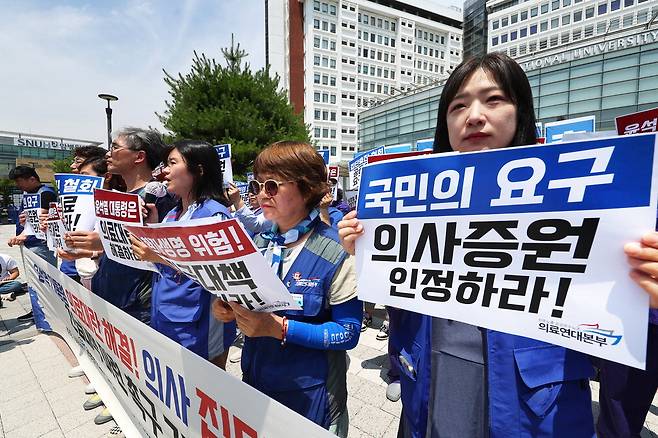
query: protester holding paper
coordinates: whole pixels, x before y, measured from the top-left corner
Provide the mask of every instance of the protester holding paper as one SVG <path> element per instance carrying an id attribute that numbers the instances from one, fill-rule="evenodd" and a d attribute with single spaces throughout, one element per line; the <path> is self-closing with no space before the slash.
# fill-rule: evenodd
<path id="1" fill-rule="evenodd" d="M 140 259 L 156 263 L 160 274 L 153 277 L 153 286 L 151 310 L 151 325 L 154 329 L 192 351 L 221 367 L 225 368 L 229 348 L 235 338 L 235 322 L 222 323 L 211 315 L 211 302 L 216 299 L 199 284 L 167 264 L 144 244 L 133 237 L 133 250 Z M 174 143 L 163 170 L 169 191 L 178 197 L 178 202 L 175 208 L 168 213 L 163 222 L 173 222 L 217 216 L 227 220 L 231 215 L 227 207 L 230 203 L 221 186 L 222 176 L 219 159 L 212 145 L 199 141 L 182 140 Z"/>
<path id="2" fill-rule="evenodd" d="M 348 425 L 345 351 L 357 345 L 363 304 L 357 299 L 353 260 L 340 246 L 336 231 L 321 221 L 316 207 L 328 189 L 325 163 L 312 146 L 304 143 L 285 141 L 271 144 L 259 154 L 254 163 L 255 180 L 250 182 L 250 192 L 256 193 L 266 218 L 275 224 L 270 231 L 255 237 L 256 244 L 265 250 L 265 256 L 303 310 L 271 313 L 254 313 L 232 302 L 229 309 L 219 304 L 212 307 L 216 316 L 225 321 L 237 319 L 238 328 L 246 335 L 242 356 L 243 380 L 252 386 L 314 422 L 341 436 L 347 436 Z"/>
<path id="3" fill-rule="evenodd" d="M 523 436 L 542 437 L 565 436 L 577 438 L 594 436 L 590 389 L 587 380 L 594 374 L 588 356 L 568 349 L 523 337 L 511 335 L 439 318 L 433 318 L 431 324 L 431 378 L 429 382 L 403 380 L 403 397 L 417 386 L 429 384 L 429 411 L 426 436 L 493 437 Z M 434 148 L 435 152 L 465 152 L 534 144 L 536 140 L 534 112 L 530 86 L 524 72 L 515 61 L 503 54 L 493 53 L 468 60 L 459 65 L 446 82 L 440 100 Z M 356 213 L 350 213 L 339 225 L 339 233 L 347 252 L 354 253 L 354 242 L 363 232 L 363 227 L 356 218 Z M 424 436 L 425 430 L 414 430 L 409 427 L 414 414 L 404 413 L 400 432 L 405 436 Z M 413 334 L 409 332 L 406 344 L 414 343 Z"/>

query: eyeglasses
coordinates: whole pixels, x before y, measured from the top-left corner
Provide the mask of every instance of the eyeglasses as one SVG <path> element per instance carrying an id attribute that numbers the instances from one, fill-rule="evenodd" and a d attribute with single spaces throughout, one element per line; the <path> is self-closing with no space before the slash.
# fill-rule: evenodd
<path id="1" fill-rule="evenodd" d="M 119 150 L 123 150 L 124 149 L 129 150 L 135 152 L 139 151 L 127 146 L 123 146 L 114 142 L 112 142 L 109 149 L 111 154 Z"/>
<path id="2" fill-rule="evenodd" d="M 274 197 L 278 192 L 279 186 L 293 181 L 280 182 L 272 179 L 269 179 L 262 183 L 256 180 L 250 180 L 248 188 L 250 193 L 254 195 L 258 195 L 264 189 L 266 195 L 270 197 Z"/>

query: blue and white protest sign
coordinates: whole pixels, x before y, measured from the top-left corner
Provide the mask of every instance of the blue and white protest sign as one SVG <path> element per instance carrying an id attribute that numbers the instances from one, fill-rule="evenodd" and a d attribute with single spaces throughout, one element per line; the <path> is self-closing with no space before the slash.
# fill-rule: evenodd
<path id="1" fill-rule="evenodd" d="M 246 175 L 247 183 L 255 179 L 254 174 L 253 172 L 247 172 Z"/>
<path id="2" fill-rule="evenodd" d="M 214 146 L 220 160 L 220 164 L 223 178 L 223 183 L 224 187 L 228 187 L 233 181 L 233 177 L 231 159 L 231 144 L 221 144 Z"/>
<path id="3" fill-rule="evenodd" d="M 563 134 L 574 133 L 595 132 L 595 116 L 591 116 L 588 116 L 553 122 L 549 122 L 544 125 L 546 141 L 546 144 L 562 141 Z"/>
<path id="4" fill-rule="evenodd" d="M 520 147 L 470 153 L 422 156 L 370 164 L 363 169 L 357 211 L 365 232 L 357 241 L 356 249 L 359 299 L 366 300 L 548 342 L 643 369 L 647 342 L 648 297 L 629 277 L 630 268 L 622 246 L 628 242 L 639 241 L 642 235 L 654 230 L 658 197 L 657 184 L 656 133 L 540 146 Z"/>
<path id="5" fill-rule="evenodd" d="M 433 139 L 426 139 L 422 140 L 418 140 L 416 143 L 416 151 L 421 151 L 432 150 L 434 141 Z"/>
<path id="6" fill-rule="evenodd" d="M 543 125 L 541 122 L 537 122 L 535 123 L 536 131 L 536 137 L 538 138 L 543 137 Z"/>
<path id="7" fill-rule="evenodd" d="M 385 146 L 381 146 L 376 148 L 363 152 L 355 156 L 348 164 L 348 169 L 350 185 L 349 189 L 355 189 L 359 187 L 359 183 L 361 176 L 361 171 L 362 167 L 368 163 L 368 156 L 373 155 L 381 155 L 385 153 Z"/>
<path id="8" fill-rule="evenodd" d="M 93 231 L 96 222 L 93 193 L 95 189 L 103 188 L 104 177 L 74 174 L 55 174 L 55 180 L 58 192 L 58 201 L 62 209 L 62 219 L 68 231 Z"/>
<path id="9" fill-rule="evenodd" d="M 412 149 L 412 145 L 409 143 L 405 143 L 407 144 L 402 144 L 389 146 L 385 146 L 385 152 L 386 154 L 399 153 L 410 152 Z"/>
<path id="10" fill-rule="evenodd" d="M 46 235 L 40 230 L 39 215 L 41 212 L 41 194 L 37 193 L 32 193 L 32 194 L 24 192 L 21 201 L 22 211 L 26 216 L 23 235 L 34 236 L 39 239 L 46 239 Z"/>
<path id="11" fill-rule="evenodd" d="M 322 157 L 325 164 L 326 165 L 330 164 L 329 163 L 330 153 L 329 149 L 322 149 L 317 151 L 320 156 Z"/>
<path id="12" fill-rule="evenodd" d="M 248 187 L 248 182 L 236 181 L 234 182 L 235 186 L 239 189 L 241 199 L 242 199 L 244 203 L 249 204 Z M 252 180 L 253 178 L 253 173 L 252 175 Z"/>

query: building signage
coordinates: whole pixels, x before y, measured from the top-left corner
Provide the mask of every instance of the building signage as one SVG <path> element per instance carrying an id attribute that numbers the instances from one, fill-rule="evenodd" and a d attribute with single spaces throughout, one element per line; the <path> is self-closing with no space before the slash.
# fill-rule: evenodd
<path id="1" fill-rule="evenodd" d="M 14 145 L 25 147 L 40 148 L 52 149 L 67 150 L 72 150 L 77 147 L 83 145 L 88 145 L 85 143 L 71 143 L 56 139 L 28 138 L 30 137 L 14 137 Z"/>
<path id="2" fill-rule="evenodd" d="M 552 55 L 540 57 L 526 62 L 520 62 L 521 67 L 526 71 L 547 67 L 575 60 L 637 46 L 652 43 L 658 41 L 658 31 L 648 31 L 646 32 L 596 43 L 577 48 Z"/>

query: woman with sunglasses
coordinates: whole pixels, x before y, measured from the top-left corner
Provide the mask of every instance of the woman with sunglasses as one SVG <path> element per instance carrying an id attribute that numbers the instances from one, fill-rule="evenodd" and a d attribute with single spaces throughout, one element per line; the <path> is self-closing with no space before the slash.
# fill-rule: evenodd
<path id="1" fill-rule="evenodd" d="M 589 379 L 593 374 L 593 368 L 587 355 L 558 346 L 527 338 L 494 331 L 455 321 L 404 312 L 408 321 L 401 321 L 400 331 L 404 336 L 392 341 L 401 351 L 400 357 L 417 366 L 413 373 L 408 373 L 409 367 L 401 366 L 403 411 L 399 434 L 406 437 L 467 437 L 471 438 L 528 437 L 555 437 L 590 438 L 595 436 L 593 424 Z M 440 99 L 434 147 L 435 152 L 467 152 L 536 144 L 535 121 L 531 89 L 524 72 L 514 60 L 500 53 L 491 53 L 468 60 L 459 65 L 447 80 Z M 347 252 L 354 253 L 354 242 L 364 231 L 353 211 L 339 225 L 339 234 Z M 425 405 L 417 405 L 420 398 L 430 401 Z M 402 355 L 403 350 L 417 356 Z"/>
<path id="2" fill-rule="evenodd" d="M 213 317 L 211 313 L 211 303 L 215 298 L 198 284 L 167 264 L 144 244 L 133 238 L 133 250 L 140 259 L 156 263 L 161 275 L 154 275 L 151 308 L 151 326 L 159 332 L 224 369 L 229 347 L 235 338 L 235 323 L 228 322 L 224 324 Z M 178 205 L 168 213 L 162 222 L 171 222 L 215 216 L 225 219 L 232 217 L 226 206 L 230 204 L 221 186 L 222 176 L 219 159 L 212 145 L 200 141 L 182 140 L 174 143 L 166 161 L 166 166 L 163 171 L 168 182 L 168 191 L 178 197 Z"/>
<path id="3" fill-rule="evenodd" d="M 265 217 L 274 223 L 271 230 L 256 236 L 255 240 L 274 270 L 300 306 L 301 310 L 270 313 L 252 312 L 235 303 L 226 305 L 214 304 L 213 309 L 216 316 L 226 322 L 236 319 L 238 326 L 246 337 L 242 355 L 243 381 L 339 436 L 346 437 L 348 427 L 346 373 L 346 351 L 356 346 L 360 334 L 361 302 L 357 299 L 353 259 L 341 248 L 336 230 L 320 221 L 317 205 L 328 190 L 326 167 L 322 159 L 309 144 L 282 140 L 269 146 L 260 153 L 254 163 L 255 180 L 250 183 L 250 191 L 257 195 Z"/>

